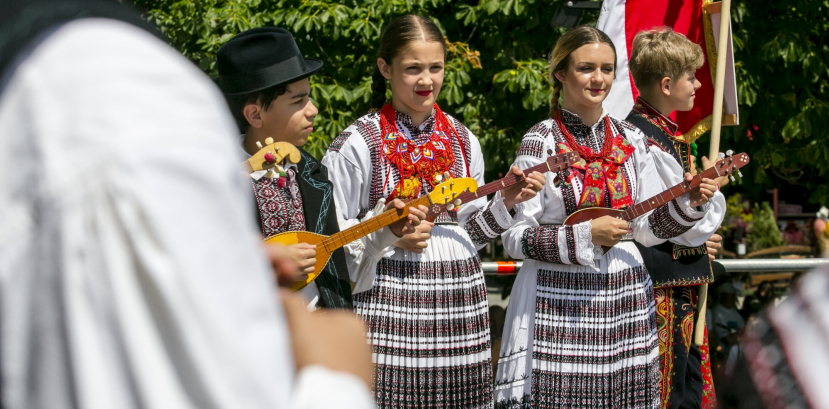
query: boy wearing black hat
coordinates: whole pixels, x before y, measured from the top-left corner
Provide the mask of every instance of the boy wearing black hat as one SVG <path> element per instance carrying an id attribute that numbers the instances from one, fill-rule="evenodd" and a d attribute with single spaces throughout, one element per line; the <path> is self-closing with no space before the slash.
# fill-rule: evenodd
<path id="1" fill-rule="evenodd" d="M 218 76 L 217 80 L 241 132 L 241 144 L 247 155 L 255 154 L 268 139 L 278 142 L 287 142 L 299 148 L 305 144 L 313 129 L 313 120 L 319 111 L 310 100 L 310 83 L 308 79 L 324 65 L 321 60 L 303 58 L 292 35 L 286 29 L 263 27 L 246 31 L 235 36 L 217 51 Z M 288 231 L 309 231 L 328 236 L 338 232 L 340 227 L 326 168 L 304 150 L 300 149 L 301 162 L 287 165 L 284 178 L 268 178 L 265 171 L 251 172 L 251 182 L 256 199 L 261 229 L 265 237 Z M 309 308 L 321 307 L 352 309 L 351 282 L 358 280 L 353 267 L 350 275 L 343 249 L 337 249 L 318 277 L 301 291 L 310 301 Z M 411 216 L 362 239 L 355 244 L 363 248 L 365 257 L 374 257 L 411 230 L 426 215 L 420 210 L 410 208 Z M 316 254 L 314 245 L 301 243 L 285 247 L 304 275 L 313 272 Z M 385 207 L 404 208 L 403 202 L 396 200 Z M 363 260 L 349 260 L 353 266 Z"/>

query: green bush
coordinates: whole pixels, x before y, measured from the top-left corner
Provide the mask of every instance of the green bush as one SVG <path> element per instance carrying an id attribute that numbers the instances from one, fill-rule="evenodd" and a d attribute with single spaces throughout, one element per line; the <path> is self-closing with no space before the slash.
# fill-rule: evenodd
<path id="1" fill-rule="evenodd" d="M 340 1 L 288 0 L 272 1 L 250 0 L 135 0 L 148 19 L 158 25 L 174 46 L 210 75 L 215 76 L 215 53 L 219 46 L 239 32 L 259 26 L 279 26 L 292 30 L 304 55 L 324 60 L 326 66 L 312 78 L 312 96 L 321 111 L 307 149 L 320 157 L 331 140 L 351 122 L 368 111 L 371 75 L 380 31 L 386 23 L 403 14 L 413 13 L 431 17 L 442 29 L 450 43 L 444 87 L 438 100 L 444 110 L 460 119 L 481 139 L 489 180 L 508 169 L 524 132 L 547 116 L 551 85 L 546 77 L 548 53 L 563 30 L 551 26 L 550 21 L 561 0 L 360 0 Z M 722 148 L 748 152 L 753 159 L 741 188 L 756 199 L 767 189 L 787 184 L 799 185 L 811 191 L 811 202 L 829 202 L 829 101 L 829 0 L 738 1 L 733 8 L 735 53 L 742 126 L 725 128 Z M 594 25 L 599 12 L 587 12 L 581 22 Z"/>

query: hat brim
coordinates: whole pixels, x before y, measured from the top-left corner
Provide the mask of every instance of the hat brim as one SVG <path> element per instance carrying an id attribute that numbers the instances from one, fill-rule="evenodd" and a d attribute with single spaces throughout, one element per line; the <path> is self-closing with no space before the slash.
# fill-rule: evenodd
<path id="1" fill-rule="evenodd" d="M 223 94 L 227 96 L 236 96 L 254 93 L 260 91 L 273 87 L 285 84 L 289 84 L 309 77 L 319 71 L 324 64 L 321 60 L 309 58 L 304 58 L 306 69 L 303 73 L 269 84 L 251 88 L 251 89 L 229 93 L 222 90 Z M 214 81 L 219 87 L 221 91 L 220 81 L 217 77 Z"/>

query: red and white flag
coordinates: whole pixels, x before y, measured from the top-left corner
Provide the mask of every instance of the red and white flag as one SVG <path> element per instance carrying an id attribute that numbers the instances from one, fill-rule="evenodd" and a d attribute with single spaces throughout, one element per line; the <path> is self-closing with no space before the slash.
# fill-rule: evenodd
<path id="1" fill-rule="evenodd" d="M 704 65 L 698 70 L 696 76 L 703 86 L 696 92 L 695 105 L 691 111 L 674 113 L 670 116 L 679 124 L 679 130 L 691 141 L 710 129 L 714 92 L 713 85 L 717 54 L 716 50 L 719 33 L 719 3 L 713 3 L 709 0 L 676 1 L 672 0 L 604 0 L 596 27 L 609 35 L 615 46 L 618 58 L 616 78 L 603 107 L 615 118 L 625 119 L 633 106 L 638 93 L 630 73 L 628 64 L 634 37 L 638 32 L 663 27 L 669 27 L 701 46 L 706 57 Z M 724 95 L 724 110 L 723 125 L 739 124 L 732 41 L 729 37 Z"/>

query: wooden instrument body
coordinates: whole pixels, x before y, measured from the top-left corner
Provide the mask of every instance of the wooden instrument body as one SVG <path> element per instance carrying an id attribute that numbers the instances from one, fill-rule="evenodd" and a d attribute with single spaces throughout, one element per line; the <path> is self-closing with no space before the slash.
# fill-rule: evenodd
<path id="1" fill-rule="evenodd" d="M 266 239 L 265 242 L 271 244 L 293 245 L 300 243 L 304 243 L 317 245 L 329 236 L 327 236 L 305 231 L 290 231 L 277 234 Z M 291 286 L 291 290 L 296 291 L 305 286 L 316 278 L 327 264 L 331 257 L 332 252 L 328 252 L 324 246 L 317 246 L 315 260 L 314 271 L 308 274 L 308 280 L 298 281 Z"/>
<path id="2" fill-rule="evenodd" d="M 326 236 L 306 231 L 296 231 L 284 232 L 270 237 L 264 241 L 271 244 L 291 245 L 301 243 L 316 244 L 316 261 L 313 273 L 308 274 L 307 280 L 298 281 L 291 286 L 292 291 L 299 290 L 317 278 L 330 259 L 333 252 L 337 249 L 408 216 L 408 208 L 400 210 L 392 208 L 374 217 L 343 230 L 330 236 Z M 414 207 L 421 205 L 428 207 L 432 211 L 439 213 L 448 206 L 452 206 L 460 194 L 477 191 L 477 182 L 472 178 L 459 178 L 445 181 L 439 185 L 429 194 L 412 200 L 409 204 Z"/>

